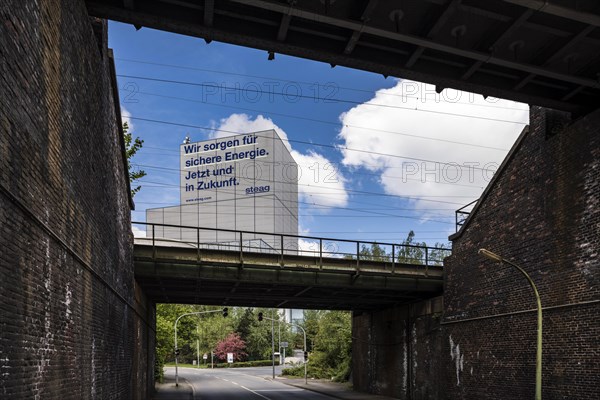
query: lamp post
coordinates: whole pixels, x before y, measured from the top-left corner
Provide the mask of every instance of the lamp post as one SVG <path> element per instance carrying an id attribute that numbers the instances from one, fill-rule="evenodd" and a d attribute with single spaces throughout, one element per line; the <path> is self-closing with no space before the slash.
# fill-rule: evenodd
<path id="1" fill-rule="evenodd" d="M 177 327 L 179 320 L 183 317 L 192 315 L 196 315 L 213 313 L 222 312 L 223 316 L 227 316 L 227 308 L 224 308 L 220 310 L 201 311 L 197 312 L 185 313 L 179 316 L 176 320 L 174 326 L 174 334 L 175 356 L 175 360 L 176 364 L 175 368 L 176 386 L 178 386 L 178 359 L 179 353 L 178 344 Z"/>
<path id="2" fill-rule="evenodd" d="M 542 309 L 540 297 L 536 286 L 530 276 L 518 265 L 488 250 L 482 248 L 477 252 L 489 259 L 509 265 L 515 268 L 526 278 L 534 293 L 537 304 L 537 340 L 536 363 L 536 377 L 535 400 L 541 400 L 542 398 L 541 392 L 542 384 Z"/>
<path id="3" fill-rule="evenodd" d="M 290 322 L 284 321 L 282 321 L 282 322 L 292 326 L 294 326 L 302 330 L 304 337 L 304 354 L 305 358 L 304 363 L 304 372 L 305 382 L 307 385 L 307 347 L 306 332 L 304 328 L 299 325 Z M 274 323 L 274 319 L 267 317 L 266 317 L 260 313 L 259 314 L 259 322 L 263 319 L 270 320 Z"/>

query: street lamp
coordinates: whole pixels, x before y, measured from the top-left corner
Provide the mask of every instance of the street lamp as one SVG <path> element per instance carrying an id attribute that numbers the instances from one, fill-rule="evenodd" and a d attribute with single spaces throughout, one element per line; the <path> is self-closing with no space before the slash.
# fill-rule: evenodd
<path id="1" fill-rule="evenodd" d="M 288 322 L 284 320 L 282 322 L 292 326 L 294 326 L 302 330 L 304 337 L 304 372 L 305 382 L 307 385 L 307 347 L 306 332 L 304 328 L 299 325 L 289 322 Z M 259 313 L 258 321 L 262 321 L 264 319 L 273 321 L 274 323 L 274 319 L 264 316 L 264 314 L 263 313 Z"/>
<path id="2" fill-rule="evenodd" d="M 175 368 L 176 382 L 176 386 L 178 386 L 178 360 L 179 352 L 178 345 L 177 326 L 180 319 L 185 316 L 205 314 L 213 313 L 222 312 L 225 318 L 228 314 L 228 308 L 224 308 L 220 310 L 201 311 L 197 312 L 185 313 L 179 316 L 176 320 L 174 326 L 174 334 L 175 356 L 176 365 Z"/>
<path id="3" fill-rule="evenodd" d="M 498 255 L 488 250 L 481 248 L 478 253 L 492 260 L 504 263 L 515 268 L 526 278 L 534 293 L 537 304 L 537 341 L 536 364 L 536 377 L 535 400 L 541 400 L 542 398 L 541 392 L 542 384 L 542 309 L 540 297 L 536 286 L 531 278 L 521 267 L 510 261 L 505 259 Z"/>

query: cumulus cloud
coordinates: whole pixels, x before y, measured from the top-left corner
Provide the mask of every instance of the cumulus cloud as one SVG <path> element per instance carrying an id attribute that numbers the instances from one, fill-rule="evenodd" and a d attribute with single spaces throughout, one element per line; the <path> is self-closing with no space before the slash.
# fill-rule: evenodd
<path id="1" fill-rule="evenodd" d="M 146 237 L 146 233 L 145 229 L 141 229 L 140 227 L 133 225 L 132 228 L 132 230 L 134 237 L 138 238 L 142 238 Z"/>
<path id="2" fill-rule="evenodd" d="M 348 201 L 348 194 L 346 190 L 346 180 L 342 173 L 336 169 L 335 165 L 331 163 L 327 157 L 315 151 L 304 153 L 294 150 L 288 141 L 288 135 L 283 129 L 275 124 L 270 118 L 259 115 L 254 119 L 245 113 L 233 114 L 228 117 L 213 123 L 215 130 L 211 137 L 218 138 L 230 136 L 236 133 L 247 133 L 275 129 L 299 166 L 298 177 L 300 201 L 328 207 L 345 206 Z M 324 208 L 317 206 L 317 209 L 324 210 Z"/>
<path id="3" fill-rule="evenodd" d="M 394 87 L 377 91 L 372 99 L 340 115 L 340 120 L 343 126 L 338 137 L 342 142 L 339 148 L 343 156 L 343 164 L 349 168 L 364 169 L 378 174 L 379 182 L 386 193 L 410 197 L 416 209 L 444 208 L 444 204 L 428 200 L 438 200 L 462 204 L 478 198 L 525 125 L 528 120 L 528 107 L 523 104 L 497 99 L 484 100 L 482 96 L 447 89 L 440 94 L 435 93 L 435 87 L 417 82 L 404 80 L 397 83 Z M 454 114 L 472 115 L 476 118 L 459 117 Z M 456 205 L 447 204 L 448 209 L 456 209 Z M 363 151 L 353 151 L 349 149 L 358 149 Z"/>
<path id="4" fill-rule="evenodd" d="M 131 119 L 131 114 L 126 108 L 122 107 L 121 108 L 121 113 L 122 123 L 127 123 L 129 128 L 129 132 L 132 132 L 134 129 L 134 125 Z"/>

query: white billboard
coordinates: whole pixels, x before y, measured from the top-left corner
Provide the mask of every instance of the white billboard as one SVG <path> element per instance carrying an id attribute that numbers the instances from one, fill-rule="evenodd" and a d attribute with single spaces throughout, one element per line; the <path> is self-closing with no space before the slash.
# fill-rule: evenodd
<path id="1" fill-rule="evenodd" d="M 275 131 L 271 130 L 192 143 L 185 143 L 180 146 L 180 205 L 146 210 L 146 221 L 153 223 L 171 225 L 166 227 L 156 226 L 153 233 L 158 237 L 195 241 L 200 239 L 202 243 L 217 243 L 224 246 L 231 244 L 239 245 L 239 236 L 229 230 L 267 233 L 260 235 L 244 235 L 244 240 L 253 241 L 253 246 L 281 247 L 279 239 L 274 234 L 280 233 L 294 235 L 298 233 L 298 167 L 288 149 Z M 285 239 L 285 245 L 292 249 L 297 248 L 297 239 L 290 237 Z M 199 231 L 191 227 L 207 228 Z"/>
<path id="2" fill-rule="evenodd" d="M 271 192 L 273 177 L 271 173 L 274 156 L 273 136 L 265 132 L 234 136 L 193 143 L 185 143 L 180 146 L 180 169 L 181 205 L 222 200 L 227 200 L 231 197 L 249 196 Z"/>

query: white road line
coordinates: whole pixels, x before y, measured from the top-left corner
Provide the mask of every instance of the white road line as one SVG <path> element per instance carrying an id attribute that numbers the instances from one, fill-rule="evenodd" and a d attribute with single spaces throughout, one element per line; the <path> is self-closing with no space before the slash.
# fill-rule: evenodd
<path id="1" fill-rule="evenodd" d="M 270 398 L 259 393 L 244 386 L 239 386 L 242 388 L 258 396 L 267 400 L 271 400 Z"/>
<path id="2" fill-rule="evenodd" d="M 243 389 L 252 393 L 266 400 L 271 400 L 270 398 L 259 393 L 244 386 L 237 383 L 224 378 L 218 377 L 215 378 L 225 381 L 226 381 L 233 384 L 238 386 Z"/>

